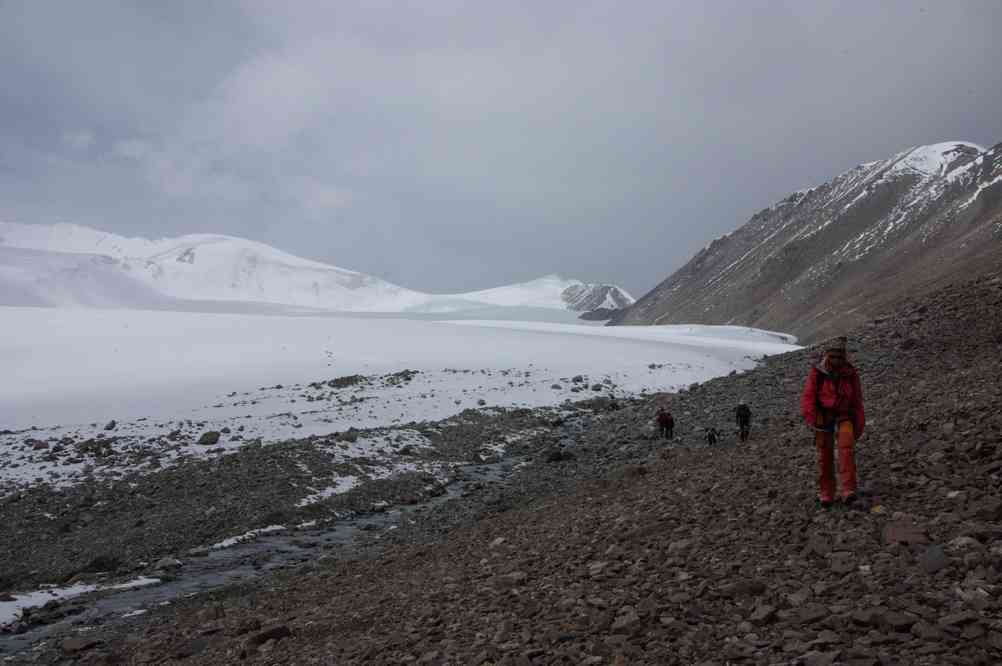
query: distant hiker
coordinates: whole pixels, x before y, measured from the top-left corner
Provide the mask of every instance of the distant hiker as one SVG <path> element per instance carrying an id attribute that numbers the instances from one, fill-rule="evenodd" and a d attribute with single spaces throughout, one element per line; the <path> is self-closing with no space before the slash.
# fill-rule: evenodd
<path id="1" fill-rule="evenodd" d="M 818 460 L 819 499 L 823 507 L 830 506 L 835 498 L 835 475 L 833 447 L 837 441 L 839 477 L 842 499 L 847 504 L 854 502 L 857 489 L 857 478 L 853 444 L 863 435 L 865 420 L 862 392 L 858 371 L 848 362 L 845 337 L 837 337 L 822 345 L 823 352 L 820 362 L 810 369 L 801 400 L 801 410 L 806 423 L 814 429 Z"/>
<path id="2" fill-rule="evenodd" d="M 751 417 L 752 417 L 751 410 L 743 399 L 738 405 L 735 411 L 737 424 L 739 432 L 739 439 L 742 443 L 747 441 L 750 433 Z"/>
<path id="3" fill-rule="evenodd" d="M 711 446 L 717 444 L 718 432 L 715 428 L 712 427 L 707 430 L 706 435 L 707 444 Z"/>
<path id="4" fill-rule="evenodd" d="M 670 412 L 665 407 L 660 407 L 656 414 L 656 420 L 661 437 L 665 439 L 673 439 L 674 419 Z"/>

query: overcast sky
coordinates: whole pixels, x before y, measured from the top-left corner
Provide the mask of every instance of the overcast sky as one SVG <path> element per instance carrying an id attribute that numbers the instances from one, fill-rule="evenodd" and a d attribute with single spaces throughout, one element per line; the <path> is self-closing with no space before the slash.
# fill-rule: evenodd
<path id="1" fill-rule="evenodd" d="M 742 225 L 754 212 L 798 189 L 819 183 L 860 162 L 884 158 L 913 145 L 957 138 L 989 145 L 1002 141 L 1002 1 L 723 2 L 441 1 L 135 2 L 0 0 L 0 220 L 27 223 L 75 222 L 129 235 L 158 237 L 197 232 L 227 233 L 269 243 L 291 252 L 432 291 L 462 291 L 558 273 L 586 280 L 618 282 L 640 297 L 712 238 Z"/>

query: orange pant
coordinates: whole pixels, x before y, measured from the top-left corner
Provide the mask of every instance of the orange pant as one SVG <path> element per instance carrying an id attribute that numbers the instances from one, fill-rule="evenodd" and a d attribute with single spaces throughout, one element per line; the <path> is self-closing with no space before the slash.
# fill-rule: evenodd
<path id="1" fill-rule="evenodd" d="M 819 496 L 822 501 L 831 502 L 835 496 L 835 482 L 834 445 L 837 438 L 839 479 L 843 498 L 856 493 L 857 481 L 854 453 L 855 436 L 852 421 L 839 422 L 836 433 L 816 431 L 815 440 L 818 456 L 819 478 Z"/>

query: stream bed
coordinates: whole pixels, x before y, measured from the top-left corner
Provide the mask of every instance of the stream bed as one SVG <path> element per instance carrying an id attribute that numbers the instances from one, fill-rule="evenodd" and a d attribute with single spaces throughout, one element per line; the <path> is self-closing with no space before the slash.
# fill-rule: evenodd
<path id="1" fill-rule="evenodd" d="M 39 591 L 30 595 L 33 600 L 47 593 L 53 600 L 40 608 L 31 607 L 26 612 L 33 622 L 21 622 L 19 630 L 0 632 L 0 659 L 10 662 L 47 640 L 71 631 L 85 632 L 87 628 L 125 620 L 179 599 L 254 580 L 270 573 L 302 565 L 333 552 L 337 548 L 351 548 L 362 536 L 376 535 L 395 529 L 412 514 L 432 509 L 439 505 L 462 496 L 471 488 L 506 482 L 521 460 L 509 458 L 498 462 L 457 466 L 441 494 L 413 505 L 389 507 L 384 511 L 313 525 L 305 524 L 297 527 L 261 530 L 246 539 L 227 546 L 201 549 L 198 555 L 189 557 L 168 576 L 158 580 L 148 578 L 105 587 L 79 586 L 60 590 Z"/>

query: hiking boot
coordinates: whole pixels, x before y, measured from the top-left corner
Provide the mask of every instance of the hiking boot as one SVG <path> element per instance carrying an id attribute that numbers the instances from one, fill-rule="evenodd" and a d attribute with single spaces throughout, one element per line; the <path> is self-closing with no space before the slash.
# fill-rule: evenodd
<path id="1" fill-rule="evenodd" d="M 819 498 L 818 503 L 819 507 L 823 509 L 830 509 L 833 504 L 833 500 L 827 499 L 823 499 Z"/>
<path id="2" fill-rule="evenodd" d="M 845 506 L 850 507 L 854 506 L 858 499 L 856 493 L 850 493 L 844 497 L 842 501 Z"/>

